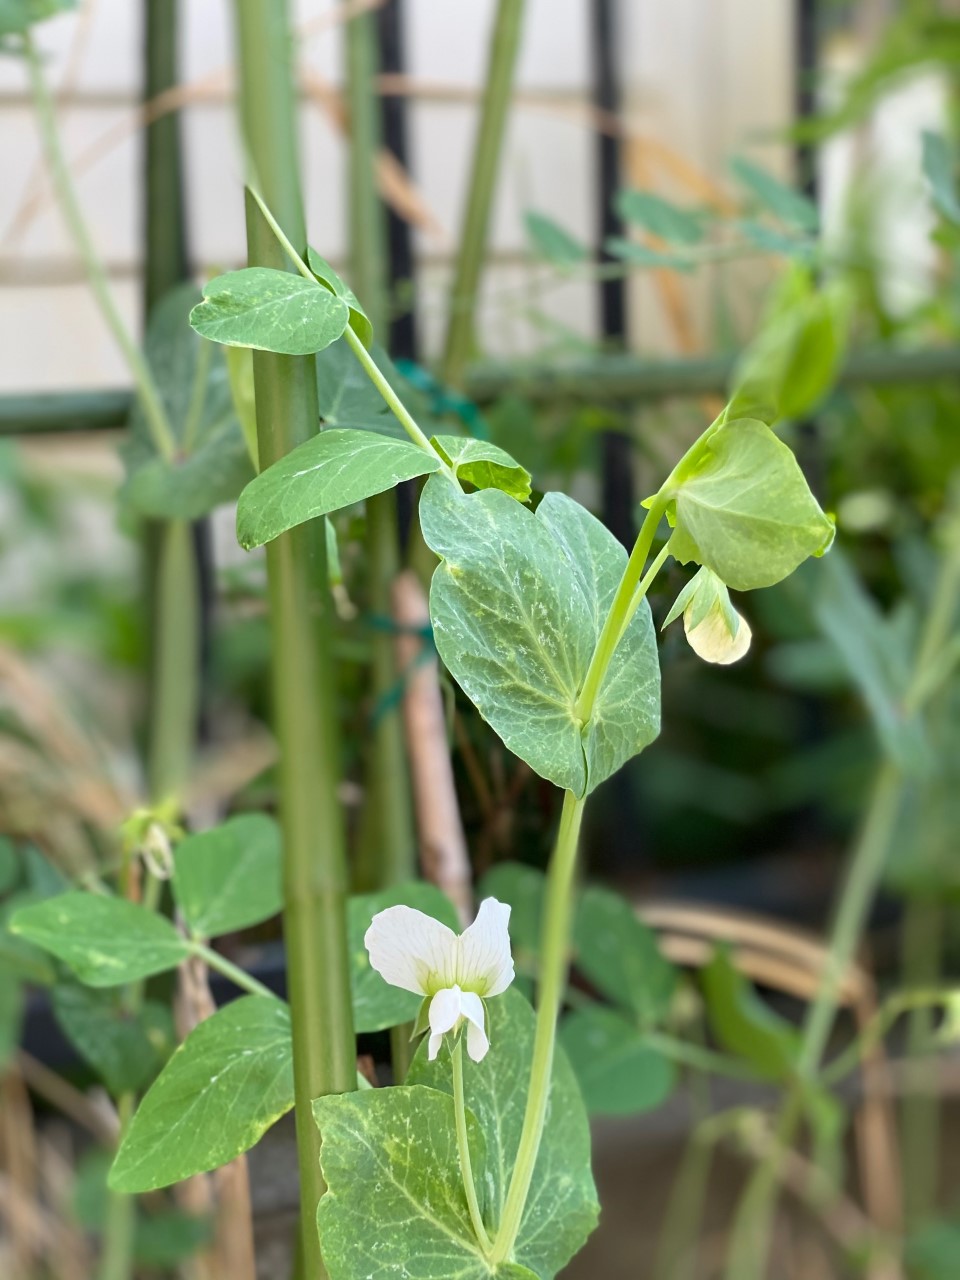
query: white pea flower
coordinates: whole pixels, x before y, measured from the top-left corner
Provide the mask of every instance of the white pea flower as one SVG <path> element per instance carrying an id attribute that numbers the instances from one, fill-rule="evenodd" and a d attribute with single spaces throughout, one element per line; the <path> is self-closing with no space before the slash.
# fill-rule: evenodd
<path id="1" fill-rule="evenodd" d="M 663 624 L 664 628 L 682 613 L 686 638 L 694 651 L 703 660 L 716 664 L 727 665 L 737 661 L 748 651 L 752 636 L 748 623 L 734 608 L 730 600 L 728 589 L 722 580 L 708 568 L 702 567 L 681 591 Z"/>
<path id="2" fill-rule="evenodd" d="M 429 1034 L 428 1057 L 435 1060 L 444 1035 L 467 1024 L 467 1050 L 472 1060 L 479 1063 L 489 1050 L 484 999 L 501 994 L 515 978 L 508 931 L 510 907 L 490 897 L 482 902 L 474 922 L 459 936 L 444 924 L 416 909 L 401 905 L 389 907 L 375 915 L 363 939 L 373 968 L 390 984 L 424 996 L 428 1002 Z"/>

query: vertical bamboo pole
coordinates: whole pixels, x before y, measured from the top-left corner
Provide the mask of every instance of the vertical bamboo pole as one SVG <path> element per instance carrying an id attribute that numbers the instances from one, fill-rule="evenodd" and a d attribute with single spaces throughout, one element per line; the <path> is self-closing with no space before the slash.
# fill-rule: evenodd
<path id="1" fill-rule="evenodd" d="M 472 349 L 477 294 L 486 247 L 489 223 L 522 29 L 525 0 L 500 0 L 491 41 L 487 76 L 458 253 L 449 300 L 448 321 L 441 376 L 451 385 L 459 386 Z"/>
<path id="2" fill-rule="evenodd" d="M 280 748 L 280 788 L 284 849 L 284 927 L 292 1020 L 303 1271 L 312 1280 L 325 1275 L 315 1224 L 316 1205 L 324 1189 L 319 1163 L 320 1138 L 311 1115 L 311 1099 L 355 1086 L 355 1049 L 349 988 L 345 909 L 346 877 L 343 828 L 336 793 L 340 765 L 329 638 L 330 599 L 327 584 L 325 534 L 322 522 L 312 521 L 277 538 L 266 547 L 271 621 L 274 717 Z M 241 116 L 252 169 L 264 197 L 293 244 L 305 251 L 306 238 L 300 185 L 288 10 L 283 0 L 235 0 Z M 315 433 L 318 419 L 314 358 L 253 353 L 259 453 L 264 468 Z M 247 199 L 247 233 L 250 264 L 287 270 L 289 265 L 252 198 Z"/>
<path id="3" fill-rule="evenodd" d="M 350 279 L 378 333 L 384 333 L 387 322 L 387 296 L 385 219 L 376 184 L 375 159 L 380 145 L 379 106 L 376 90 L 377 54 L 375 15 L 361 12 L 345 24 L 345 51 L 349 132 L 349 175 Z M 392 634 L 384 625 L 373 630 L 371 700 L 374 718 L 367 761 L 366 794 L 362 834 L 361 888 L 373 888 L 412 878 L 416 864 L 410 795 L 399 700 L 390 696 L 398 677 Z M 396 493 L 391 491 L 366 500 L 370 612 L 383 621 L 390 616 L 391 585 L 400 569 L 399 535 Z"/>

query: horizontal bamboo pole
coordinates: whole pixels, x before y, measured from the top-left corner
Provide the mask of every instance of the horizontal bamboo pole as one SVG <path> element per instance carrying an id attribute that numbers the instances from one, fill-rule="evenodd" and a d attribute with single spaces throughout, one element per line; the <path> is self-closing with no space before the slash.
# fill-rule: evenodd
<path id="1" fill-rule="evenodd" d="M 536 362 L 480 362 L 467 369 L 465 390 L 477 403 L 487 403 L 508 390 L 540 403 L 566 400 L 609 402 L 651 401 L 725 393 L 737 356 L 721 356 L 650 360 L 627 354 L 612 354 L 552 365 Z M 29 394 L 0 396 L 0 436 L 80 432 L 125 427 L 132 397 L 123 390 Z M 960 347 L 944 346 L 905 351 L 876 348 L 854 354 L 840 373 L 839 384 L 844 386 L 912 384 L 960 376 Z"/>

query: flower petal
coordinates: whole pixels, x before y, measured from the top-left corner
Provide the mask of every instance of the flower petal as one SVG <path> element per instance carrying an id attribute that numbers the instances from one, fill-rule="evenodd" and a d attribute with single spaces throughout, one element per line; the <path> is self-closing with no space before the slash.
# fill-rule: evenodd
<path id="1" fill-rule="evenodd" d="M 457 985 L 451 988 L 442 990 L 436 993 L 430 1003 L 429 1016 L 430 1031 L 434 1035 L 442 1035 L 453 1029 L 461 1015 L 463 994 Z"/>
<path id="2" fill-rule="evenodd" d="M 474 991 L 485 997 L 494 996 L 503 992 L 514 980 L 514 967 L 511 953 L 508 926 L 511 907 L 492 898 L 482 901 L 475 920 L 459 938 L 459 959 L 457 981 L 464 990 Z"/>
<path id="3" fill-rule="evenodd" d="M 752 633 L 745 619 L 740 615 L 735 615 L 739 620 L 736 633 L 732 634 L 720 608 L 713 608 L 696 626 L 688 627 L 685 614 L 684 621 L 686 638 L 694 651 L 701 659 L 715 664 L 726 665 L 736 662 L 745 655 L 750 646 Z"/>
<path id="4" fill-rule="evenodd" d="M 398 904 L 376 914 L 366 932 L 364 939 L 372 967 L 390 984 L 421 995 L 427 995 L 441 987 L 450 987 L 456 982 L 457 936 L 446 925 L 415 909 Z"/>
<path id="5" fill-rule="evenodd" d="M 461 1014 L 467 1021 L 467 1051 L 472 1060 L 478 1062 L 484 1058 L 489 1048 L 489 1042 L 486 1032 L 486 1021 L 483 1003 L 479 996 L 471 992 L 464 992 L 461 996 Z"/>

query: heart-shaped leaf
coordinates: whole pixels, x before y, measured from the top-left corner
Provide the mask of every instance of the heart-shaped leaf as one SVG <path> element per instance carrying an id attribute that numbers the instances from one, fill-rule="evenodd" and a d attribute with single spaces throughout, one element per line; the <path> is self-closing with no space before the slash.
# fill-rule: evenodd
<path id="1" fill-rule="evenodd" d="M 322 350 L 341 336 L 350 320 L 349 305 L 325 286 L 294 273 L 263 267 L 249 267 L 216 277 L 204 286 L 203 301 L 190 312 L 190 323 L 197 332 L 214 342 L 291 355 L 306 355 Z"/>

